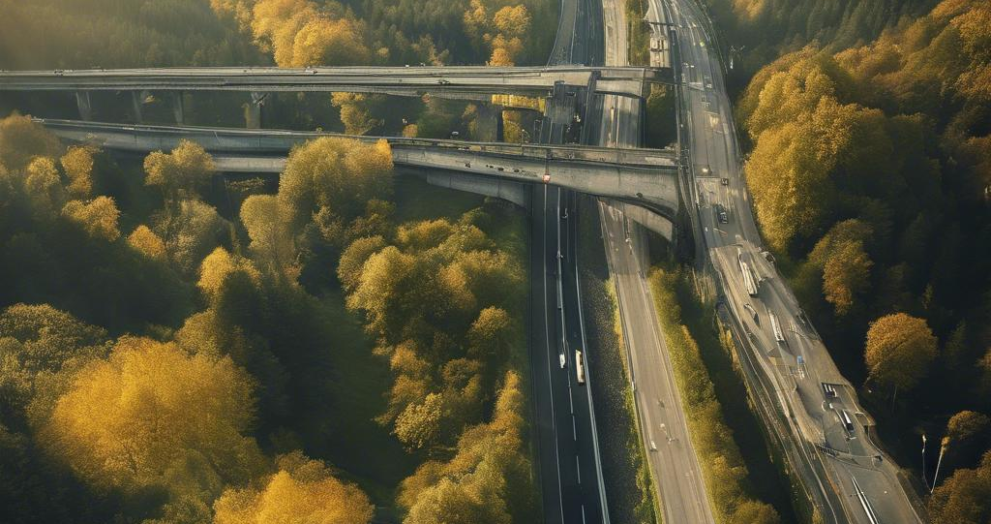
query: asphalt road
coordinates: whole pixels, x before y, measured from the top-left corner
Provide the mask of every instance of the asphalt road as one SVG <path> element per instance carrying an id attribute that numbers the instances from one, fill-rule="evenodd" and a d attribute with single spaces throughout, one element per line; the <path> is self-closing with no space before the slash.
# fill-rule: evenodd
<path id="1" fill-rule="evenodd" d="M 742 162 L 734 132 L 731 103 L 726 93 L 721 66 L 713 46 L 708 20 L 695 3 L 689 0 L 654 0 L 656 8 L 672 14 L 681 72 L 681 134 L 690 154 L 690 195 L 698 215 L 697 225 L 705 251 L 720 277 L 727 308 L 749 343 L 746 349 L 753 351 L 747 358 L 768 379 L 791 434 L 798 436 L 798 470 L 825 522 L 900 523 L 922 522 L 898 478 L 898 468 L 870 442 L 865 427 L 874 422 L 860 407 L 855 389 L 839 372 L 824 345 L 807 320 L 792 292 L 762 250 L 762 244 L 742 175 Z M 758 288 L 753 295 L 745 284 L 742 261 L 752 273 Z M 827 398 L 822 385 L 829 384 L 836 392 L 836 398 Z M 848 428 L 840 421 L 845 411 L 853 423 Z M 726 224 L 719 220 L 718 209 L 726 210 Z"/>
<path id="2" fill-rule="evenodd" d="M 691 440 L 672 366 L 646 276 L 649 266 L 646 235 L 643 228 L 606 202 L 600 202 L 600 215 L 610 274 L 616 289 L 619 309 L 631 373 L 631 379 L 642 441 L 660 502 L 664 522 L 681 523 L 714 523 L 698 458 Z M 626 148 L 639 147 L 641 139 L 641 100 L 607 95 L 602 97 L 602 114 L 597 143 L 604 146 Z M 627 66 L 627 25 L 622 0 L 603 0 L 606 66 Z"/>
<path id="3" fill-rule="evenodd" d="M 585 365 L 585 385 L 578 382 L 575 351 L 582 351 L 584 359 L 594 358 L 586 348 L 577 276 L 577 200 L 573 191 L 556 186 L 543 184 L 530 186 L 531 229 L 531 332 L 530 351 L 545 524 L 609 523 L 608 506 L 602 480 L 594 413 L 589 384 L 593 378 Z M 590 0 L 564 3 L 559 30 L 550 63 L 582 63 L 586 60 L 587 41 L 595 31 L 588 19 Z M 574 98 L 550 99 L 549 104 L 563 104 L 569 111 L 559 111 L 549 108 L 542 124 L 541 140 L 547 143 L 561 143 L 574 111 L 569 105 Z M 564 120 L 554 120 L 553 115 L 560 115 Z"/>

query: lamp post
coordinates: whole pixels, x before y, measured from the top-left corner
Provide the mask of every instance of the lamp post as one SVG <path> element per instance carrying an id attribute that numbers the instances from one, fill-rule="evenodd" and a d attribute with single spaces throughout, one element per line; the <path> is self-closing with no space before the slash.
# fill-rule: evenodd
<path id="1" fill-rule="evenodd" d="M 932 494 L 936 486 L 937 482 L 938 474 L 943 456 L 945 451 L 948 444 L 948 439 L 944 437 L 942 440 L 941 445 L 937 466 L 934 476 L 934 480 L 932 486 L 930 490 L 930 494 Z"/>
<path id="2" fill-rule="evenodd" d="M 922 437 L 922 478 L 926 487 L 929 488 L 928 482 L 926 474 L 926 455 L 925 457 L 926 449 L 926 445 L 927 439 L 925 434 L 923 432 Z"/>

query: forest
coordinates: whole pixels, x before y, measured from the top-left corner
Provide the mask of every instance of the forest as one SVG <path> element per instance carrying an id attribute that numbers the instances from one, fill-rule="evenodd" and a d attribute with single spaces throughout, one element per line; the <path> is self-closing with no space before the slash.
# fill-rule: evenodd
<path id="1" fill-rule="evenodd" d="M 991 430 L 991 250 L 991 5 L 982 0 L 828 2 L 819 0 L 755 2 L 711 0 L 707 3 L 716 25 L 726 29 L 724 46 L 737 65 L 728 78 L 737 92 L 736 117 L 747 153 L 744 171 L 763 236 L 844 374 L 859 387 L 867 408 L 878 420 L 881 443 L 921 480 L 919 451 L 923 434 L 931 441 L 927 483 L 932 483 L 935 462 L 945 454 L 929 507 L 933 523 L 977 523 L 991 520 L 989 469 Z"/>
<path id="2" fill-rule="evenodd" d="M 110 154 L 95 147 L 61 142 L 9 106 L 0 122 L 0 480 L 0 522 L 136 522 L 159 523 L 310 522 L 529 522 L 540 498 L 533 477 L 524 323 L 526 246 L 522 215 L 509 206 L 435 188 L 394 174 L 389 146 L 324 137 L 295 148 L 279 180 L 221 175 L 208 154 L 192 141 L 139 158 Z M 0 67 L 13 69 L 206 65 L 307 65 L 542 62 L 554 33 L 533 28 L 556 18 L 557 3 L 540 0 L 351 2 L 296 0 L 109 0 L 0 2 Z M 319 98 L 286 96 L 274 117 L 310 129 L 333 122 L 349 133 L 364 134 L 388 124 L 409 135 L 439 135 L 477 125 L 468 104 L 416 98 L 409 122 L 383 122 L 397 107 L 385 98 L 340 93 Z M 191 118 L 207 118 L 211 100 L 202 100 Z"/>
<path id="3" fill-rule="evenodd" d="M 524 279 L 521 245 L 491 236 L 511 234 L 520 219 L 502 206 L 484 205 L 456 218 L 399 221 L 388 144 L 366 145 L 342 139 L 320 139 L 294 149 L 276 194 L 244 190 L 236 217 L 222 217 L 211 203 L 212 158 L 190 141 L 129 166 L 90 146 L 66 146 L 25 117 L 11 116 L 0 122 L 0 237 L 4 310 L 0 314 L 0 429 L 1 513 L 5 522 L 100 522 L 113 520 L 159 522 L 244 522 L 279 513 L 287 519 L 327 518 L 335 522 L 369 522 L 376 511 L 403 515 L 404 522 L 521 522 L 536 502 L 525 432 L 526 384 L 519 372 L 525 349 L 520 316 Z M 370 401 L 347 389 L 371 377 L 354 375 L 351 338 L 370 341 L 366 359 L 375 359 L 392 385 L 376 422 L 350 404 Z M 351 453 L 373 453 L 364 439 L 395 448 L 378 450 L 397 461 L 389 475 L 376 475 L 380 462 L 350 472 L 337 467 Z"/>

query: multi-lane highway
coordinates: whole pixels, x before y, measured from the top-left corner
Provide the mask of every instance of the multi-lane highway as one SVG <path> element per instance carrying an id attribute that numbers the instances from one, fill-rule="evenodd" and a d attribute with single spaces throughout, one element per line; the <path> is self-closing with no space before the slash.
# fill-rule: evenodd
<path id="1" fill-rule="evenodd" d="M 893 523 L 921 522 L 910 495 L 899 480 L 899 469 L 871 442 L 865 428 L 873 422 L 860 406 L 853 386 L 843 378 L 786 283 L 777 272 L 770 256 L 764 251 L 741 170 L 741 159 L 735 135 L 731 104 L 728 97 L 709 19 L 696 3 L 689 0 L 652 0 L 656 7 L 651 11 L 669 14 L 680 83 L 680 134 L 688 156 L 688 207 L 695 209 L 696 240 L 716 272 L 729 319 L 742 344 L 743 360 L 750 368 L 746 376 L 761 382 L 752 389 L 768 393 L 761 401 L 777 407 L 782 425 L 793 440 L 785 451 L 815 508 L 824 522 Z"/>
<path id="2" fill-rule="evenodd" d="M 594 379 L 587 364 L 594 356 L 588 350 L 585 341 L 577 267 L 577 200 L 574 190 L 539 184 L 530 191 L 531 232 L 531 333 L 530 346 L 533 383 L 536 433 L 538 441 L 545 524 L 609 523 L 608 504 L 602 474 L 590 384 Z M 588 51 L 596 47 L 588 43 L 597 41 L 595 20 L 589 16 L 595 0 L 564 2 L 557 36 L 550 60 L 551 65 L 588 62 Z M 585 113 L 575 97 L 550 97 L 540 133 L 541 142 L 560 143 L 566 135 L 565 129 L 577 122 L 575 117 Z M 580 382 L 578 358 L 583 358 Z"/>
<path id="3" fill-rule="evenodd" d="M 599 210 L 611 278 L 615 286 L 630 369 L 630 379 L 641 437 L 659 501 L 664 522 L 691 523 L 710 523 L 714 521 L 698 458 L 691 440 L 672 366 L 646 277 L 650 265 L 645 230 L 616 207 L 601 201 Z M 632 148 L 640 146 L 642 101 L 605 95 L 598 144 L 611 147 Z M 627 24 L 622 0 L 603 0 L 607 66 L 623 66 L 627 64 Z"/>

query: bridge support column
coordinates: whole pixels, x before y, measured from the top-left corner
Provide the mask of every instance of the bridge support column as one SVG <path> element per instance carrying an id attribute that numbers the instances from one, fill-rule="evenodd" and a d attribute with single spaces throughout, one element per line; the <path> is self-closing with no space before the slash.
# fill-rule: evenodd
<path id="1" fill-rule="evenodd" d="M 132 91 L 131 94 L 133 115 L 136 123 L 143 123 L 143 103 L 147 95 L 147 91 Z"/>
<path id="2" fill-rule="evenodd" d="M 81 119 L 85 121 L 92 121 L 92 108 L 90 94 L 88 91 L 76 91 L 75 95 L 80 116 Z"/>
<path id="3" fill-rule="evenodd" d="M 184 93 L 180 91 L 172 93 L 172 105 L 174 117 L 176 124 L 181 126 L 185 124 L 184 105 Z"/>
<path id="4" fill-rule="evenodd" d="M 594 71 L 589 75 L 589 79 L 585 94 L 585 99 L 581 106 L 580 112 L 582 118 L 581 139 L 581 144 L 590 144 L 593 136 L 594 129 L 592 129 L 593 125 L 589 120 L 593 113 L 595 102 L 595 94 L 597 79 L 598 81 L 599 71 Z"/>
<path id="5" fill-rule="evenodd" d="M 246 128 L 251 129 L 261 129 L 263 116 L 263 108 L 270 93 L 264 93 L 252 92 L 250 102 L 245 105 L 245 110 Z"/>

